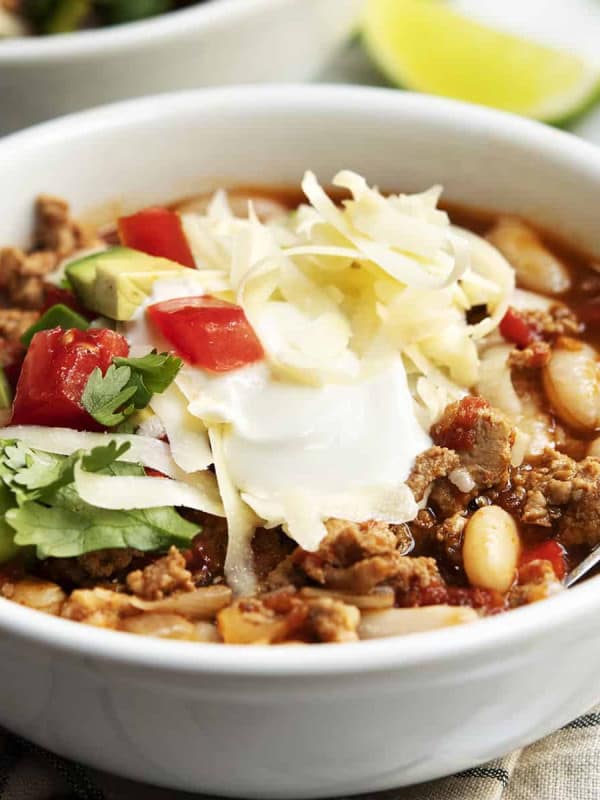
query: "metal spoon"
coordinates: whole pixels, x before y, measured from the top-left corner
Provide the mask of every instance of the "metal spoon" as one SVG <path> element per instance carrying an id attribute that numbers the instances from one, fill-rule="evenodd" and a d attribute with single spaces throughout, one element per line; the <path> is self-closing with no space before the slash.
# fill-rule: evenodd
<path id="1" fill-rule="evenodd" d="M 574 583 L 578 581 L 592 569 L 600 563 L 600 545 L 599 543 L 586 558 L 576 567 L 570 572 L 566 576 L 563 580 L 563 585 L 567 588 L 571 587 Z"/>

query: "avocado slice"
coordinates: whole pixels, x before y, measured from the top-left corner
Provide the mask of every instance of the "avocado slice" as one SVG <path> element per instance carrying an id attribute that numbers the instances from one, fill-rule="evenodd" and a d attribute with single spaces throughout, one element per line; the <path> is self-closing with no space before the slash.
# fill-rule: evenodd
<path id="1" fill-rule="evenodd" d="M 20 338 L 21 343 L 28 348 L 36 333 L 56 327 L 60 327 L 66 330 L 74 328 L 85 330 L 89 327 L 89 322 L 79 314 L 63 304 L 56 304 L 48 309 L 40 318 L 37 322 L 30 326 Z"/>
<path id="2" fill-rule="evenodd" d="M 126 247 L 115 247 L 83 258 L 70 263 L 66 268 L 66 274 L 76 294 L 85 307 L 111 319 L 122 321 L 131 319 L 140 305 L 151 293 L 154 282 L 160 279 L 189 275 L 189 269 L 167 259 L 154 257 Z"/>

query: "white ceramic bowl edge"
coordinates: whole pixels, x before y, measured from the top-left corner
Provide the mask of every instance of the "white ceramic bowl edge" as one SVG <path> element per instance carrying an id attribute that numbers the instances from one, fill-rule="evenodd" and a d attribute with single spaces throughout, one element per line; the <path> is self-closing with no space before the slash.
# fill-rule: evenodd
<path id="1" fill-rule="evenodd" d="M 362 0 L 210 0 L 194 6 L 147 20 L 115 27 L 51 36 L 0 40 L 0 135 L 69 112 L 121 99 L 172 90 L 236 83 L 301 81 L 311 78 L 322 67 L 351 32 Z"/>

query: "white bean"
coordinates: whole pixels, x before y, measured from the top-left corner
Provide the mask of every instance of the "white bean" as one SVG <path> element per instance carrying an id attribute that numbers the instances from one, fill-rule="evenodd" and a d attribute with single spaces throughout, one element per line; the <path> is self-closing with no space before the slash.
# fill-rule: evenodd
<path id="1" fill-rule="evenodd" d="M 349 605 L 353 605 L 360 609 L 364 609 L 369 610 L 391 608 L 394 604 L 394 592 L 392 588 L 382 586 L 368 594 L 357 595 L 349 592 L 345 592 L 341 590 L 327 589 L 316 587 L 304 587 L 300 592 L 300 596 L 308 598 L 317 598 L 326 597 L 343 602 Z"/>
<path id="2" fill-rule="evenodd" d="M 517 218 L 509 217 L 502 217 L 486 237 L 507 259 L 515 269 L 518 284 L 526 289 L 551 295 L 562 294 L 570 288 L 571 282 L 569 273 L 564 263 L 544 245 L 535 231 Z"/>
<path id="3" fill-rule="evenodd" d="M 574 340 L 573 347 L 562 347 L 553 350 L 550 360 L 543 370 L 544 389 L 555 411 L 564 422 L 579 430 L 592 431 L 600 426 L 600 364 L 597 359 L 597 353 L 591 346 L 582 344 Z"/>
<path id="4" fill-rule="evenodd" d="M 216 643 L 220 642 L 219 634 L 215 625 L 205 621 L 200 621 L 195 624 L 196 634 L 199 641 L 210 643 Z"/>
<path id="5" fill-rule="evenodd" d="M 358 630 L 360 639 L 368 639 L 409 634 L 442 628 L 474 621 L 479 618 L 477 613 L 474 609 L 467 607 L 439 605 L 414 608 L 397 608 L 379 611 L 363 611 Z"/>
<path id="6" fill-rule="evenodd" d="M 471 584 L 478 587 L 503 592 L 507 592 L 514 580 L 520 551 L 520 542 L 517 527 L 513 518 L 499 506 L 491 505 L 479 509 L 470 519 L 465 530 L 463 545 L 463 557 L 464 569 Z"/>

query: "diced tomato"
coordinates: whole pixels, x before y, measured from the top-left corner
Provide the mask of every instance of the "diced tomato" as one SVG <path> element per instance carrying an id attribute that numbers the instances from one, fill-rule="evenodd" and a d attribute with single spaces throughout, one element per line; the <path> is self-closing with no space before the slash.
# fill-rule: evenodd
<path id="1" fill-rule="evenodd" d="M 445 414 L 440 421 L 432 426 L 431 435 L 435 443 L 440 446 L 459 451 L 468 451 L 474 449 L 476 438 L 476 427 L 482 413 L 489 409 L 489 403 L 482 397 L 468 395 L 451 407 L 453 412 Z"/>
<path id="2" fill-rule="evenodd" d="M 513 308 L 508 308 L 500 324 L 499 329 L 501 334 L 506 340 L 515 344 L 521 348 L 525 348 L 532 343 L 540 338 L 535 328 L 531 325 Z"/>
<path id="3" fill-rule="evenodd" d="M 184 232 L 180 217 L 177 213 L 161 207 L 152 207 L 140 211 L 130 216 L 121 217 L 118 221 L 118 227 L 121 243 L 126 246 L 143 252 L 153 256 L 166 258 L 188 267 L 195 268 L 195 262 Z"/>
<path id="4" fill-rule="evenodd" d="M 176 352 L 189 363 L 214 372 L 230 371 L 260 360 L 264 357 L 264 351 L 241 307 L 209 296 L 172 299 L 149 306 L 147 310 L 150 319 L 173 346 Z"/>
<path id="5" fill-rule="evenodd" d="M 38 332 L 33 338 L 26 354 L 19 378 L 13 408 L 12 424 L 31 424 L 66 427 L 85 430 L 102 430 L 101 426 L 81 406 L 81 397 L 87 381 L 93 370 L 98 366 L 104 374 L 115 356 L 127 356 L 129 349 L 127 342 L 120 334 L 108 329 L 64 330 L 59 327 Z"/>
<path id="6" fill-rule="evenodd" d="M 527 564 L 535 560 L 546 560 L 551 563 L 557 578 L 562 579 L 567 571 L 566 556 L 566 552 L 563 546 L 555 540 L 550 540 L 526 550 L 522 553 L 520 561 L 521 565 Z"/>

